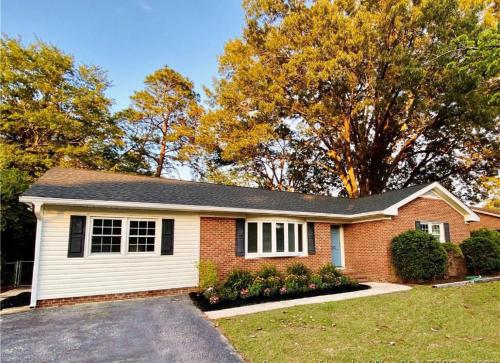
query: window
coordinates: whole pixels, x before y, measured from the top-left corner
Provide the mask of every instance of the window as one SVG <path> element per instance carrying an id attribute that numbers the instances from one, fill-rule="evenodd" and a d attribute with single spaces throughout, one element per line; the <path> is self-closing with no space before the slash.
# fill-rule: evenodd
<path id="1" fill-rule="evenodd" d="M 129 220 L 129 252 L 154 252 L 156 232 L 156 221 L 136 220 Z"/>
<path id="2" fill-rule="evenodd" d="M 91 247 L 91 253 L 103 253 L 108 252 L 119 253 L 121 245 L 122 225 L 122 219 L 104 219 L 98 218 L 93 220 L 92 226 Z"/>
<path id="3" fill-rule="evenodd" d="M 258 240 L 257 231 L 257 223 L 248 223 L 248 253 L 256 253 L 257 251 L 257 238 Z"/>
<path id="4" fill-rule="evenodd" d="M 294 252 L 295 250 L 295 224 L 293 223 L 288 223 L 288 251 L 290 252 Z"/>
<path id="5" fill-rule="evenodd" d="M 246 255 L 250 257 L 260 257 L 293 256 L 304 255 L 303 240 L 303 227 L 302 223 L 293 222 L 271 221 L 247 221 L 246 250 Z"/>
<path id="6" fill-rule="evenodd" d="M 428 222 L 420 222 L 420 229 L 425 232 L 429 233 L 434 236 L 435 236 L 438 241 L 443 242 L 444 242 L 444 230 L 443 225 L 442 223 Z"/>
<path id="7" fill-rule="evenodd" d="M 284 223 L 276 223 L 276 230 L 277 248 L 277 252 L 283 252 L 285 251 L 285 247 L 284 243 L 285 239 L 284 234 Z"/>
<path id="8" fill-rule="evenodd" d="M 262 232 L 263 248 L 263 252 L 272 252 L 272 224 L 270 223 L 262 223 Z"/>

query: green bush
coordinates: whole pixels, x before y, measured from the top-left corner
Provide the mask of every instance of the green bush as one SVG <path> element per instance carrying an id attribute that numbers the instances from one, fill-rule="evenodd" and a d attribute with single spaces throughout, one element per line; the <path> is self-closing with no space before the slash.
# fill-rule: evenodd
<path id="1" fill-rule="evenodd" d="M 286 292 L 289 293 L 299 292 L 308 290 L 308 286 L 309 280 L 307 276 L 305 275 L 298 275 L 290 274 L 285 278 L 284 283 L 284 287 L 286 288 Z"/>
<path id="2" fill-rule="evenodd" d="M 470 272 L 476 274 L 483 274 L 494 273 L 500 271 L 500 243 L 494 234 L 489 234 L 483 232 L 477 233 L 474 236 L 467 239 L 460 245 L 465 258 L 467 267 Z"/>
<path id="3" fill-rule="evenodd" d="M 282 279 L 278 276 L 271 276 L 266 279 L 265 280 L 263 286 L 263 294 L 268 295 L 276 293 L 282 287 L 283 283 Z"/>
<path id="4" fill-rule="evenodd" d="M 273 276 L 280 276 L 280 275 L 275 265 L 269 264 L 264 264 L 257 273 L 257 276 L 262 277 L 260 278 L 266 279 Z"/>
<path id="5" fill-rule="evenodd" d="M 461 249 L 459 245 L 454 244 L 450 242 L 447 242 L 442 244 L 443 247 L 446 251 L 449 257 L 455 257 L 462 258 L 464 257 Z"/>
<path id="6" fill-rule="evenodd" d="M 259 296 L 261 293 L 264 287 L 265 278 L 264 280 L 263 278 L 258 276 L 259 277 L 256 277 L 248 289 L 249 291 L 249 296 Z"/>
<path id="7" fill-rule="evenodd" d="M 309 277 L 311 272 L 309 268 L 304 264 L 299 262 L 288 265 L 286 271 L 288 275 L 306 276 Z"/>
<path id="8" fill-rule="evenodd" d="M 247 271 L 239 269 L 233 269 L 229 274 L 224 285 L 225 288 L 229 288 L 237 292 L 241 290 L 249 287 L 253 281 L 253 277 L 251 273 Z"/>
<path id="9" fill-rule="evenodd" d="M 403 233 L 392 239 L 391 250 L 392 258 L 397 273 L 402 279 L 410 281 L 423 281 L 441 277 L 446 273 L 447 267 L 447 255 L 446 251 L 440 242 L 433 236 L 425 232 L 412 230 Z"/>
<path id="10" fill-rule="evenodd" d="M 482 237 L 495 241 L 496 243 L 500 243 L 500 234 L 499 232 L 494 230 L 490 230 L 486 228 L 482 228 L 471 232 L 471 237 Z"/>
<path id="11" fill-rule="evenodd" d="M 217 267 L 214 261 L 208 260 L 203 260 L 198 263 L 199 277 L 199 287 L 202 291 L 210 287 L 214 287 L 217 282 L 217 273 Z"/>

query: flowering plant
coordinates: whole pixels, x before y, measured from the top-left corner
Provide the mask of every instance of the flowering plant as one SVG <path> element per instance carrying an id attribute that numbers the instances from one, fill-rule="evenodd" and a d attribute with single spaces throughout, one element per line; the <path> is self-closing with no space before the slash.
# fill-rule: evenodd
<path id="1" fill-rule="evenodd" d="M 286 294 L 287 290 L 286 287 L 282 287 L 279 289 L 279 293 L 282 295 Z"/>
<path id="2" fill-rule="evenodd" d="M 209 300 L 210 304 L 215 304 L 219 303 L 220 299 L 218 296 L 214 295 L 212 296 L 211 296 Z"/>

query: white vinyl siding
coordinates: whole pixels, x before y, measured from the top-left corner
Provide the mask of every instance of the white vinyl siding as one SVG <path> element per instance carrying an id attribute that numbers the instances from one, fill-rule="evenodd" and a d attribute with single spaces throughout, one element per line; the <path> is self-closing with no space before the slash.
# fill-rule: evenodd
<path id="1" fill-rule="evenodd" d="M 41 243 L 38 294 L 38 300 L 43 299 L 106 294 L 189 287 L 198 285 L 198 272 L 196 266 L 199 260 L 200 226 L 199 214 L 187 213 L 171 213 L 164 211 L 148 211 L 93 208 L 44 207 Z M 174 219 L 174 255 L 160 255 L 161 241 L 159 232 L 155 237 L 155 252 L 143 253 L 128 253 L 128 237 L 124 242 L 125 248 L 121 248 L 121 253 L 90 253 L 90 238 L 92 218 L 110 218 L 122 218 L 126 220 L 155 220 L 157 226 L 161 226 L 160 219 Z M 85 256 L 81 258 L 67 258 L 70 219 L 71 215 L 87 215 Z M 122 228 L 128 230 L 128 221 Z"/>

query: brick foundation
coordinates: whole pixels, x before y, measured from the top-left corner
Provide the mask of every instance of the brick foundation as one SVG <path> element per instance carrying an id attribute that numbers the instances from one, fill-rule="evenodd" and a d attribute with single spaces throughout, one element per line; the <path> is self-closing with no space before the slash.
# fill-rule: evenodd
<path id="1" fill-rule="evenodd" d="M 123 300 L 141 298 L 165 296 L 172 296 L 186 294 L 195 290 L 195 287 L 189 288 L 180 288 L 157 290 L 135 292 L 110 294 L 86 296 L 63 298 L 45 299 L 37 301 L 37 307 L 43 308 L 46 307 L 56 307 L 68 305 L 73 305 L 83 303 L 100 302 L 116 300 Z"/>

